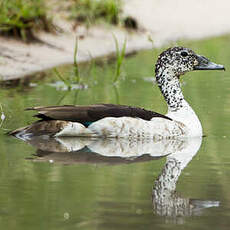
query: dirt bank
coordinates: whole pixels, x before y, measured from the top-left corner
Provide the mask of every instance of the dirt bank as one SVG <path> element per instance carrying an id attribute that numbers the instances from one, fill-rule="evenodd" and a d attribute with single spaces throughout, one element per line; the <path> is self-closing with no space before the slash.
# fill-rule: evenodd
<path id="1" fill-rule="evenodd" d="M 69 22 L 65 21 L 57 14 L 54 20 L 57 25 L 62 29 L 61 33 L 54 35 L 55 34 L 42 33 L 36 34 L 40 42 L 29 44 L 25 44 L 19 41 L 12 39 L 0 37 L 0 73 L 1 79 L 6 80 L 21 78 L 46 69 L 59 65 L 73 62 L 73 55 L 75 40 L 76 36 L 80 37 L 79 43 L 78 62 L 86 61 L 92 58 L 111 54 L 115 52 L 114 40 L 112 34 L 116 36 L 121 46 L 126 36 L 127 40 L 127 51 L 128 53 L 142 49 L 147 49 L 152 47 L 151 41 L 150 43 L 147 37 L 151 36 L 154 42 L 155 46 L 161 46 L 169 41 L 180 39 L 196 39 L 230 33 L 230 14 L 229 16 L 230 2 L 227 0 L 201 0 L 188 1 L 180 0 L 124 0 L 124 15 L 135 18 L 139 27 L 138 31 L 132 32 L 116 27 L 99 26 L 88 29 L 81 27 L 73 29 L 73 25 Z"/>

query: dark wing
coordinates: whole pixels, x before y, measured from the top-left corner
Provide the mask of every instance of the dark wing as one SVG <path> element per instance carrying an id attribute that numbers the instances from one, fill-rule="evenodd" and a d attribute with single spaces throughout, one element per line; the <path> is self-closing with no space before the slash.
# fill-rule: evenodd
<path id="1" fill-rule="evenodd" d="M 78 106 L 68 105 L 60 106 L 38 107 L 29 108 L 26 110 L 34 110 L 38 112 L 35 116 L 43 120 L 59 120 L 68 121 L 79 122 L 83 124 L 87 122 L 93 122 L 101 119 L 107 117 L 125 117 L 123 116 L 130 117 L 141 118 L 145 120 L 150 120 L 154 117 L 159 117 L 171 120 L 170 118 L 161 114 L 143 109 L 141 108 L 121 105 L 105 104 L 95 104 L 97 105 L 82 106 Z"/>

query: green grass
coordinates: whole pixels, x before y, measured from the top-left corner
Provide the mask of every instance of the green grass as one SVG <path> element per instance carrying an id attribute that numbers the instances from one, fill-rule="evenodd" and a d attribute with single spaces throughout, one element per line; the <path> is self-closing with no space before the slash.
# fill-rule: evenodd
<path id="1" fill-rule="evenodd" d="M 121 49 L 122 50 L 120 50 L 118 41 L 115 35 L 113 35 L 115 43 L 116 49 L 116 68 L 115 75 L 113 83 L 117 82 L 121 74 L 121 67 L 125 56 L 126 46 L 126 38 L 125 40 Z"/>
<path id="2" fill-rule="evenodd" d="M 84 83 L 80 73 L 79 66 L 77 60 L 78 44 L 78 40 L 76 39 L 74 51 L 73 64 L 72 68 L 70 73 L 64 75 L 57 70 L 57 68 L 55 68 L 53 69 L 56 76 L 58 77 L 60 81 L 62 81 L 69 91 L 72 90 L 74 85 L 84 86 Z M 121 48 L 122 49 L 120 49 L 118 41 L 115 35 L 113 35 L 114 40 L 116 49 L 116 67 L 115 69 L 113 83 L 119 82 L 118 81 L 121 75 L 121 68 L 125 57 L 126 45 L 126 39 L 125 39 Z M 93 63 L 90 67 L 90 71 L 92 71 L 95 66 L 95 62 L 93 62 Z"/>
<path id="3" fill-rule="evenodd" d="M 31 38 L 33 38 L 33 30 L 38 29 L 49 31 L 51 27 L 51 22 L 47 18 L 47 11 L 44 0 L 0 0 L 0 34 L 3 35 L 18 37 L 26 41 Z"/>
<path id="4" fill-rule="evenodd" d="M 76 38 L 75 46 L 74 50 L 73 65 L 73 70 L 71 71 L 72 73 L 67 74 L 69 75 L 65 75 L 68 77 L 66 77 L 62 74 L 55 68 L 54 67 L 54 72 L 57 77 L 65 84 L 68 90 L 72 90 L 74 84 L 80 85 L 82 83 L 81 81 L 79 68 L 77 60 L 78 44 L 78 39 Z"/>
<path id="5" fill-rule="evenodd" d="M 77 84 L 80 83 L 80 74 L 78 65 L 77 60 L 78 45 L 78 39 L 76 38 L 74 53 L 74 64 L 73 69 L 74 67 L 74 72 L 75 80 Z"/>
<path id="6" fill-rule="evenodd" d="M 121 1 L 119 0 L 74 0 L 74 3 L 72 7 L 71 18 L 76 19 L 77 22 L 83 22 L 89 24 L 89 25 L 94 24 L 100 21 L 103 21 L 107 23 L 114 24 L 118 24 L 119 22 L 119 15 L 121 12 Z"/>

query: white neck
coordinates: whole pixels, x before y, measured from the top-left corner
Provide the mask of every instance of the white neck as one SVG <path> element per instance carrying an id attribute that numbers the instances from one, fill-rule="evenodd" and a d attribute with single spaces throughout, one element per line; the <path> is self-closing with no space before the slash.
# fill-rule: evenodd
<path id="1" fill-rule="evenodd" d="M 183 99 L 182 103 L 183 107 L 175 111 L 171 110 L 170 106 L 169 108 L 168 106 L 168 113 L 165 115 L 167 116 L 174 120 L 181 122 L 188 128 L 189 132 L 188 136 L 202 136 L 202 127 L 200 121 L 197 116 L 196 114 L 187 102 Z"/>
<path id="2" fill-rule="evenodd" d="M 202 136 L 202 129 L 201 124 L 197 116 L 193 110 L 184 98 L 180 85 L 179 79 L 179 75 L 177 77 L 173 71 L 166 68 L 159 69 L 161 70 L 156 71 L 156 79 L 159 87 L 167 103 L 168 107 L 168 113 L 165 115 L 175 120 L 181 122 L 188 128 L 189 132 L 188 136 Z"/>

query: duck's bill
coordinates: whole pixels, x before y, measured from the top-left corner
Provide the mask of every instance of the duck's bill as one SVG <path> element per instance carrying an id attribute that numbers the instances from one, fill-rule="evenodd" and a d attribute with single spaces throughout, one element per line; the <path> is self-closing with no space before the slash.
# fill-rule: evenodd
<path id="1" fill-rule="evenodd" d="M 198 66 L 197 64 L 194 68 L 194 70 L 225 70 L 225 67 L 222 65 L 214 63 L 210 61 L 206 58 L 202 56 L 198 56 L 197 60 L 198 62 Z"/>

